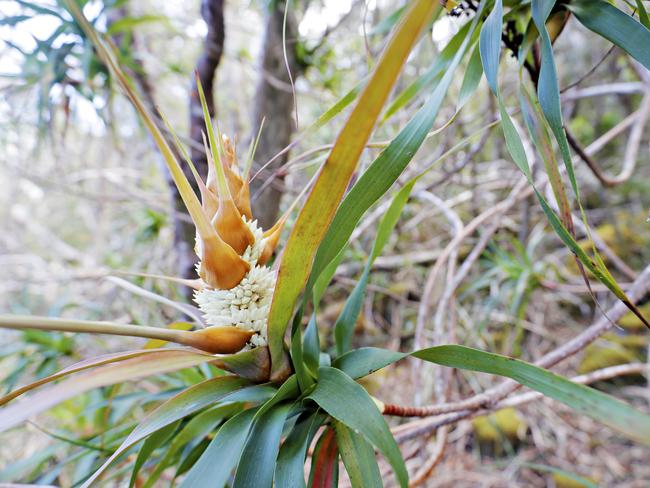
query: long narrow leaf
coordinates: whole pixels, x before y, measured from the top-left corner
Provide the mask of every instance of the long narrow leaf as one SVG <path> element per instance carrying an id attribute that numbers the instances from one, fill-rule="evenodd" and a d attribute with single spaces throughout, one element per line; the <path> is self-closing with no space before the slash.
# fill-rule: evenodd
<path id="1" fill-rule="evenodd" d="M 287 403 L 273 408 L 260 417 L 254 424 L 247 442 L 243 450 L 236 472 L 233 488 L 246 488 L 251 487 L 272 488 L 276 461 L 278 453 L 284 424 L 292 405 Z"/>
<path id="2" fill-rule="evenodd" d="M 155 354 L 161 351 L 160 349 L 149 349 L 145 350 L 137 350 L 118 353 L 107 354 L 83 360 L 53 374 L 16 389 L 12 391 L 8 394 L 0 398 L 0 406 L 5 404 L 21 395 L 38 387 L 57 380 L 69 375 L 88 369 L 133 358 L 150 354 Z M 184 349 L 165 349 L 165 352 L 176 350 L 177 351 L 187 351 Z"/>
<path id="3" fill-rule="evenodd" d="M 356 433 L 340 422 L 335 421 L 334 426 L 339 452 L 348 474 L 353 488 L 378 487 L 383 486 L 381 475 L 376 459 L 374 450 L 370 444 L 366 441 L 362 435 Z"/>
<path id="4" fill-rule="evenodd" d="M 145 483 L 141 488 L 151 488 L 157 481 L 165 469 L 171 465 L 174 459 L 182 448 L 194 439 L 203 437 L 209 433 L 224 419 L 236 413 L 242 407 L 233 403 L 209 409 L 196 415 L 175 435 L 163 457 L 157 464 L 155 468 L 149 475 Z"/>
<path id="5" fill-rule="evenodd" d="M 623 49 L 648 69 L 650 69 L 650 50 L 648 46 L 650 42 L 650 28 L 637 21 L 609 3 L 602 0 L 575 0 L 568 3 L 567 7 L 572 11 L 583 25 L 594 32 L 604 37 Z M 643 8 L 642 20 L 647 19 L 647 13 Z"/>
<path id="6" fill-rule="evenodd" d="M 131 381 L 153 375 L 162 374 L 194 366 L 214 360 L 213 356 L 188 350 L 161 350 L 147 355 L 134 357 L 117 363 L 103 365 L 91 371 L 87 371 L 29 396 L 21 401 L 5 407 L 0 410 L 0 431 L 4 431 L 21 423 L 33 416 L 77 395 L 93 389 L 126 381 Z"/>
<path id="7" fill-rule="evenodd" d="M 330 415 L 347 426 L 361 433 L 388 459 L 392 466 L 400 486 L 404 487 L 408 486 L 408 475 L 399 449 L 386 423 L 374 402 L 363 388 L 342 371 L 329 367 L 320 368 L 319 381 L 309 397 L 313 400 Z"/>
<path id="8" fill-rule="evenodd" d="M 335 324 L 334 332 L 337 355 L 341 355 L 350 349 L 353 330 L 361 309 L 370 271 L 375 260 L 381 253 L 391 235 L 412 190 L 414 184 L 409 184 L 401 189 L 393 199 L 390 206 L 384 215 L 379 225 L 376 238 L 361 277 L 346 301 L 344 307 Z"/>
<path id="9" fill-rule="evenodd" d="M 261 385 L 249 386 L 250 382 L 246 380 L 232 376 L 225 376 L 211 379 L 190 387 L 164 403 L 153 411 L 134 429 L 113 454 L 83 485 L 84 488 L 91 486 L 110 464 L 132 446 L 141 440 L 172 423 L 219 401 L 259 401 L 266 398 L 275 391 L 272 387 Z"/>
<path id="10" fill-rule="evenodd" d="M 221 488 L 225 486 L 231 476 L 232 471 L 237 465 L 252 425 L 256 409 L 248 409 L 238 414 L 229 420 L 221 427 L 200 458 L 189 471 L 180 486 L 182 488 Z"/>
<path id="11" fill-rule="evenodd" d="M 473 33 L 481 19 L 482 3 L 479 11 L 471 24 L 466 35 L 443 76 L 427 101 L 410 121 L 381 153 L 362 175 L 346 196 L 336 214 L 316 255 L 312 272 L 308 286 L 308 290 L 314 285 L 323 271 L 340 253 L 362 216 L 393 184 L 411 160 L 424 141 L 435 121 L 449 87 L 453 79 L 454 72 L 474 38 Z"/>
<path id="12" fill-rule="evenodd" d="M 310 488 L 338 488 L 338 448 L 334 430 L 329 426 L 322 434 L 315 447 L 312 459 L 309 483 Z"/>
<path id="13" fill-rule="evenodd" d="M 650 415 L 641 412 L 609 395 L 584 385 L 576 384 L 565 378 L 523 361 L 458 345 L 444 345 L 413 352 L 412 356 L 431 362 L 451 367 L 499 375 L 510 378 L 549 397 L 561 402 L 573 409 L 619 431 L 629 437 L 650 446 Z"/>
<path id="14" fill-rule="evenodd" d="M 278 279 L 269 317 L 269 346 L 271 355 L 272 373 L 277 375 L 286 368 L 284 352 L 284 334 L 291 318 L 296 300 L 308 277 L 316 249 L 322 240 L 335 212 L 383 106 L 411 49 L 418 38 L 421 31 L 431 17 L 437 3 L 429 0 L 418 0 L 413 2 L 391 38 L 368 83 L 360 95 L 356 105 L 338 137 L 304 206 L 299 215 L 284 251 L 278 274 Z"/>
<path id="15" fill-rule="evenodd" d="M 304 466 L 308 448 L 318 428 L 325 419 L 324 415 L 316 413 L 309 415 L 305 414 L 300 418 L 283 443 L 279 453 L 275 470 L 275 484 L 279 487 L 285 487 L 306 488 L 304 472 Z"/>

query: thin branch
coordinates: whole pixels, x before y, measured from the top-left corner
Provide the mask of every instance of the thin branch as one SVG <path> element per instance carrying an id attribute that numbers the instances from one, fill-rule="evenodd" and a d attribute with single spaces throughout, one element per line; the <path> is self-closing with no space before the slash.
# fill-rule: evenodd
<path id="1" fill-rule="evenodd" d="M 468 417 L 475 411 L 482 409 L 492 409 L 502 400 L 511 393 L 522 386 L 513 380 L 507 380 L 484 392 L 462 401 L 416 408 L 422 408 L 418 412 L 431 416 L 436 416 L 442 414 L 449 414 L 442 418 L 436 417 L 412 422 L 399 427 L 397 432 L 408 432 L 407 438 L 413 438 L 411 432 L 416 432 L 420 435 L 434 431 L 442 425 Z M 547 369 L 582 350 L 614 326 L 613 322 L 617 321 L 629 311 L 624 303 L 618 301 L 607 312 L 583 332 L 571 340 L 543 356 L 535 365 Z M 648 265 L 635 281 L 627 293 L 632 302 L 636 303 L 643 299 L 650 290 L 650 265 Z M 393 412 L 397 411 L 396 407 L 390 406 Z"/>
<path id="2" fill-rule="evenodd" d="M 622 167 L 620 173 L 615 176 L 610 176 L 605 174 L 594 160 L 581 146 L 569 130 L 565 126 L 565 131 L 568 141 L 571 146 L 591 170 L 595 177 L 606 187 L 612 187 L 628 181 L 632 175 L 636 167 L 637 159 L 644 128 L 650 116 L 650 92 L 644 98 L 638 111 L 633 114 L 635 118 L 635 122 L 633 126 L 627 143 Z"/>
<path id="3" fill-rule="evenodd" d="M 166 341 L 191 347 L 214 354 L 228 354 L 236 352 L 242 349 L 253 333 L 234 327 L 212 327 L 196 331 L 190 331 L 171 329 L 97 321 L 73 320 L 58 318 L 18 315 L 0 315 L 0 328 L 20 330 L 34 329 L 38 330 L 79 333 L 102 334 L 135 337 Z"/>

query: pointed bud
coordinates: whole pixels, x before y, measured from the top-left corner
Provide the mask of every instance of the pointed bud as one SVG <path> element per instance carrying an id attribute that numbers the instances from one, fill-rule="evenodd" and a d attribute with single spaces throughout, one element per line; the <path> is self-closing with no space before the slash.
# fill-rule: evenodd
<path id="1" fill-rule="evenodd" d="M 250 221 L 253 220 L 250 198 L 250 187 L 248 182 L 244 182 L 241 187 L 238 193 L 234 194 L 233 195 L 234 202 L 241 214 L 246 217 L 246 219 Z"/>
<path id="2" fill-rule="evenodd" d="M 187 333 L 185 337 L 186 344 L 201 350 L 214 354 L 232 354 L 241 350 L 252 336 L 254 332 L 240 329 L 236 327 L 228 326 L 214 326 L 208 328 Z"/>
<path id="3" fill-rule="evenodd" d="M 255 239 L 251 231 L 242 218 L 232 198 L 219 200 L 219 206 L 212 222 L 215 228 L 224 241 L 236 251 L 239 255 L 243 255 L 248 246 L 254 245 Z"/>
<path id="4" fill-rule="evenodd" d="M 226 134 L 222 134 L 223 159 L 225 166 L 232 169 L 233 168 L 238 171 L 238 167 L 236 155 L 236 151 L 230 139 Z"/>
<path id="5" fill-rule="evenodd" d="M 288 214 L 286 214 L 280 218 L 273 227 L 267 230 L 264 234 L 264 247 L 258 261 L 258 265 L 264 265 L 270 260 L 277 246 L 285 223 L 288 217 Z"/>
<path id="6" fill-rule="evenodd" d="M 224 165 L 224 169 L 229 189 L 236 206 L 241 214 L 248 220 L 253 220 L 250 202 L 250 190 L 248 181 L 245 181 L 240 172 L 236 151 L 234 146 L 226 135 L 222 135 L 224 158 L 223 156 Z"/>
<path id="7" fill-rule="evenodd" d="M 231 289 L 240 283 L 250 268 L 250 265 L 245 261 L 226 243 L 217 236 L 207 239 L 200 239 L 200 263 L 199 274 L 205 283 L 211 287 L 217 289 Z"/>
<path id="8" fill-rule="evenodd" d="M 212 220 L 212 224 L 221 238 L 240 255 L 244 253 L 246 249 L 254 243 L 254 236 L 242 218 L 241 214 L 233 200 L 229 187 L 225 171 L 228 168 L 220 161 L 215 161 L 213 154 L 217 154 L 208 149 L 207 142 L 204 135 L 204 142 L 209 168 L 214 168 L 218 203 L 217 211 Z"/>

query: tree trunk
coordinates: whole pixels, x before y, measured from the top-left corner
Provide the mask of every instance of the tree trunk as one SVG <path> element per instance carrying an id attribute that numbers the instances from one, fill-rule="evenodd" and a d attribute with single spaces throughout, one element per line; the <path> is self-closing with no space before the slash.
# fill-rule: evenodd
<path id="1" fill-rule="evenodd" d="M 255 156 L 255 168 L 261 167 L 289 144 L 296 125 L 294 118 L 294 101 L 283 51 L 283 27 L 285 3 L 281 1 L 271 2 L 266 17 L 261 57 L 261 74 L 257 85 L 254 99 L 253 120 L 251 138 L 256 137 L 263 118 L 264 125 Z M 270 228 L 278 216 L 284 185 L 284 175 L 275 173 L 287 160 L 287 153 L 278 158 L 251 183 L 251 194 L 256 198 L 253 202 L 253 213 L 263 228 Z M 285 34 L 287 59 L 294 80 L 303 71 L 296 59 L 296 48 L 297 30 L 294 16 L 289 10 Z M 267 182 L 271 177 L 273 182 Z"/>

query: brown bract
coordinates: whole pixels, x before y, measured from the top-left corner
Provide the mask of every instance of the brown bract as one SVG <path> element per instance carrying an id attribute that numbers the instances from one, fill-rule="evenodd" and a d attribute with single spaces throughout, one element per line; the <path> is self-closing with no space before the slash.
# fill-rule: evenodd
<path id="1" fill-rule="evenodd" d="M 216 289 L 230 289 L 238 285 L 250 269 L 249 264 L 244 260 L 226 243 L 218 237 L 201 240 L 201 261 L 199 269 L 199 274 L 203 281 L 209 286 Z"/>
<path id="2" fill-rule="evenodd" d="M 186 340 L 186 344 L 201 350 L 214 354 L 230 354 L 238 352 L 243 348 L 255 332 L 249 331 L 230 326 L 224 326 L 222 327 L 216 326 L 187 333 Z"/>

